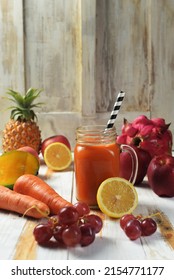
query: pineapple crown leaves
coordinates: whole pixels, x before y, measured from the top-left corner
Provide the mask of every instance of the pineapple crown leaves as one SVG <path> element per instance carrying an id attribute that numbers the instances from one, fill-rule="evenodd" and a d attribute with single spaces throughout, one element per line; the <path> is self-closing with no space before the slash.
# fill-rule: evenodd
<path id="1" fill-rule="evenodd" d="M 16 120 L 20 120 L 24 121 L 33 120 L 37 119 L 37 117 L 33 109 L 33 108 L 40 107 L 45 103 L 38 102 L 40 103 L 33 103 L 39 96 L 42 91 L 43 90 L 39 89 L 29 88 L 27 92 L 26 92 L 24 96 L 18 92 L 15 91 L 11 89 L 10 89 L 5 93 L 11 96 L 11 98 L 6 98 L 9 100 L 15 103 L 16 105 L 17 106 L 12 106 L 7 109 L 12 109 L 11 112 L 11 118 Z"/>

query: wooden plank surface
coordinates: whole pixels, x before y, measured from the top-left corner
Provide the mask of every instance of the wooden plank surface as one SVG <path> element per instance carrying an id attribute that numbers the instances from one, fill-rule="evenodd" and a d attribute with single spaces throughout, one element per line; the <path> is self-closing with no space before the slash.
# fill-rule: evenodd
<path id="1" fill-rule="evenodd" d="M 173 61 L 174 57 L 173 42 L 174 0 L 149 0 L 145 1 L 123 0 L 98 0 L 94 1 L 62 0 L 27 1 L 17 0 L 0 0 L 0 77 L 0 98 L 9 86 L 22 91 L 29 87 L 44 87 L 44 92 L 40 101 L 46 102 L 44 106 L 38 113 L 38 117 L 43 139 L 55 134 L 64 134 L 69 138 L 73 148 L 75 144 L 75 128 L 81 124 L 107 123 L 108 117 L 114 103 L 117 92 L 121 89 L 126 90 L 126 96 L 116 123 L 118 133 L 120 133 L 123 117 L 132 120 L 140 114 L 165 117 L 167 122 L 172 122 L 171 128 L 174 132 L 173 89 Z M 69 249 L 43 248 L 36 244 L 32 235 L 32 230 L 36 222 L 31 219 L 20 217 L 16 214 L 0 211 L 0 259 L 77 259 L 174 259 L 174 235 L 173 198 L 158 198 L 145 183 L 137 188 L 139 199 L 139 204 L 135 212 L 147 215 L 157 211 L 161 211 L 157 233 L 150 237 L 144 237 L 134 242 L 129 241 L 120 228 L 118 220 L 112 220 L 100 214 L 104 221 L 104 227 L 92 245 L 84 249 L 79 247 Z M 75 201 L 75 183 L 73 171 L 73 166 L 65 172 L 52 173 L 42 164 L 39 175 L 51 185 L 63 196 L 69 200 Z M 0 107 L 1 112 L 0 133 L 0 138 L 5 124 L 9 118 L 10 113 L 2 110 L 9 106 L 9 102 L 1 98 Z"/>
<path id="2" fill-rule="evenodd" d="M 123 116 L 131 120 L 140 113 L 155 117 L 164 117 L 168 123 L 171 122 L 171 128 L 174 133 L 173 89 L 173 35 L 174 7 L 173 0 L 148 0 L 144 1 L 124 0 L 86 0 L 82 1 L 74 0 L 40 0 L 36 1 L 8 0 L 0 0 L 0 78 L 0 97 L 2 97 L 7 88 L 11 87 L 22 92 L 29 87 L 37 87 L 45 89 L 39 101 L 46 103 L 38 112 L 40 125 L 42 129 L 43 138 L 60 132 L 68 136 L 74 144 L 74 128 L 83 123 L 104 123 L 114 103 L 118 91 L 122 89 L 127 93 L 122 110 Z M 10 116 L 9 112 L 3 110 L 10 105 L 8 101 L 1 98 L 0 107 L 0 140 L 2 135 L 2 131 Z"/>
<path id="3" fill-rule="evenodd" d="M 71 111 L 78 111 L 80 107 L 80 90 L 81 56 L 81 43 L 80 6 L 79 8 L 80 2 L 76 0 L 70 1 L 58 0 L 60 1 L 48 0 L 44 1 L 40 0 L 36 1 L 32 0 L 24 2 L 25 22 L 25 31 L 26 37 L 25 44 L 26 88 L 30 87 L 30 86 L 42 88 L 44 89 L 43 100 L 45 103 L 44 112 Z"/>
<path id="4" fill-rule="evenodd" d="M 103 219 L 103 228 L 100 233 L 96 235 L 95 242 L 89 246 L 85 247 L 77 246 L 73 248 L 45 248 L 37 245 L 32 234 L 34 226 L 40 221 L 28 218 L 24 218 L 16 214 L 0 210 L 0 248 L 0 259 L 3 260 L 59 260 L 101 260 L 107 259 L 114 260 L 136 260 L 172 260 L 174 257 L 174 223 L 173 208 L 174 198 L 160 198 L 151 190 L 147 184 L 146 178 L 143 183 L 136 187 L 138 194 L 139 202 L 137 207 L 134 212 L 135 215 L 140 215 L 147 216 L 157 213 L 161 213 L 154 216 L 158 224 L 157 232 L 151 236 L 141 238 L 135 241 L 130 241 L 119 226 L 119 219 L 113 219 L 109 218 L 98 210 L 92 212 L 97 214 Z M 74 176 L 73 165 L 67 170 L 62 172 L 52 172 L 42 163 L 39 172 L 39 176 L 49 184 L 65 198 L 72 202 L 76 202 L 75 180 Z"/>
<path id="5" fill-rule="evenodd" d="M 82 77 L 81 81 L 82 85 L 81 92 L 81 105 L 82 115 L 91 117 L 95 116 L 96 110 L 96 104 L 95 83 L 96 79 L 95 74 L 95 67 L 96 61 L 95 57 L 96 41 L 96 0 L 85 0 L 81 2 L 81 28 L 82 40 L 81 44 L 82 48 Z"/>
<path id="6" fill-rule="evenodd" d="M 23 46 L 24 42 L 23 23 L 23 11 L 22 0 L 8 0 L 6 1 L 0 1 L 0 43 L 1 41 L 0 48 L 0 70 L 1 76 L 0 85 L 1 93 L 7 89 L 5 88 L 12 87 L 16 88 L 19 90 L 24 90 L 24 51 Z"/>
<path id="7" fill-rule="evenodd" d="M 123 1 L 116 1 L 112 0 L 110 1 L 106 1 L 107 31 L 107 49 L 105 53 L 107 56 L 108 62 L 108 68 L 105 72 L 108 78 L 108 89 L 110 92 L 110 102 L 108 108 L 110 111 L 115 98 L 115 94 L 120 90 L 127 92 L 127 96 L 126 111 L 149 111 L 149 100 L 148 67 L 148 29 L 149 25 L 148 18 L 148 9 L 149 1 L 131 1 L 127 0 Z M 108 95 L 105 91 L 101 93 L 102 99 L 98 101 L 98 111 L 102 106 L 102 100 Z"/>
<path id="8" fill-rule="evenodd" d="M 6 122 L 9 118 L 10 114 L 6 109 L 11 105 L 7 100 L 2 98 L 5 94 L 8 88 L 13 88 L 20 91 L 24 91 L 25 87 L 24 68 L 24 43 L 23 20 L 23 9 L 22 0 L 7 0 L 5 1 L 0 1 L 0 78 L 0 120 L 0 139 L 1 141 L 2 131 Z"/>
<path id="9" fill-rule="evenodd" d="M 151 4 L 151 11 L 152 15 L 151 20 L 151 38 L 152 60 L 152 89 L 151 100 L 152 116 L 158 116 L 162 115 L 167 121 L 169 124 L 171 121 L 171 128 L 174 132 L 174 124 L 173 120 L 174 118 L 173 114 L 174 94 L 174 82 L 172 77 L 174 76 L 174 54 L 172 44 L 174 40 L 174 34 L 173 30 L 174 20 L 174 0 L 160 1 L 154 0 Z"/>

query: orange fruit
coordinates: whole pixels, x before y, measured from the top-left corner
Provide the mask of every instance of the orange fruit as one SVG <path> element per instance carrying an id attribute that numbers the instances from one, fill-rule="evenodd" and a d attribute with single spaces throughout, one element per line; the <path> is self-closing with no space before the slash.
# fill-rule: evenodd
<path id="1" fill-rule="evenodd" d="M 71 151 L 65 144 L 58 142 L 54 142 L 47 146 L 44 152 L 44 159 L 45 163 L 49 169 L 57 171 L 62 170 L 63 170 L 69 167 L 72 161 L 72 156 Z"/>
<path id="2" fill-rule="evenodd" d="M 135 188 L 130 182 L 125 179 L 117 177 L 112 177 L 114 178 L 109 178 L 102 182 L 98 189 L 97 194 L 97 202 L 100 209 L 105 214 L 110 217 L 117 218 L 121 217 L 126 214 L 130 214 L 136 207 L 138 203 L 138 196 Z"/>

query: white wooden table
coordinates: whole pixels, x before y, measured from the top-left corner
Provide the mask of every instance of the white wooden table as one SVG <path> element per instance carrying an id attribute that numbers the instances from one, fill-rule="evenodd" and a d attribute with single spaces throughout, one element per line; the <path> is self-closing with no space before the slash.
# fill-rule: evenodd
<path id="1" fill-rule="evenodd" d="M 136 187 L 139 198 L 139 203 L 134 213 L 136 215 L 141 214 L 146 216 L 147 215 L 159 211 L 161 212 L 161 218 L 159 217 L 158 229 L 156 233 L 148 237 L 143 237 L 135 241 L 130 241 L 119 226 L 119 220 L 115 219 L 111 219 L 107 217 L 99 211 L 96 212 L 102 217 L 104 223 L 102 231 L 97 235 L 94 243 L 86 247 L 77 246 L 73 248 L 45 248 L 37 245 L 32 234 L 34 226 L 39 222 L 29 218 L 24 218 L 15 213 L 11 213 L 0 210 L 0 260 L 86 260 L 132 260 L 136 259 L 141 260 L 154 260 L 161 259 L 170 260 L 174 259 L 174 198 L 160 198 L 150 189 L 145 180 L 141 185 Z M 75 183 L 73 165 L 67 170 L 63 172 L 52 172 L 42 163 L 39 172 L 39 176 L 49 184 L 61 195 L 66 199 L 74 203 L 76 201 L 75 196 Z"/>

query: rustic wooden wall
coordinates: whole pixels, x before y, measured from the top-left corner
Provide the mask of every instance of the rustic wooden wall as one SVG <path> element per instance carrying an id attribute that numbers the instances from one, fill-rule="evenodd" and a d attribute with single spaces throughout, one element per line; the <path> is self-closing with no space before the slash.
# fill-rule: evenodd
<path id="1" fill-rule="evenodd" d="M 174 37 L 173 27 L 174 23 L 174 0 L 36 0 L 0 0 L 0 96 L 3 96 L 7 88 L 11 87 L 15 90 L 23 91 L 30 87 L 44 88 L 40 101 L 46 102 L 43 108 L 37 112 L 43 138 L 59 133 L 65 134 L 70 140 L 73 147 L 75 139 L 75 128 L 82 123 L 106 123 L 115 100 L 116 96 L 120 89 L 124 90 L 126 94 L 116 125 L 119 133 L 121 127 L 123 116 L 131 120 L 140 114 L 166 118 L 167 122 L 172 122 L 171 128 L 174 133 L 174 114 L 173 110 L 174 98 L 174 82 L 173 78 L 174 70 L 174 51 L 173 47 Z M 9 117 L 9 112 L 3 111 L 9 104 L 7 100 L 0 98 L 0 105 L 1 114 L 0 131 L 2 133 L 3 128 Z"/>

